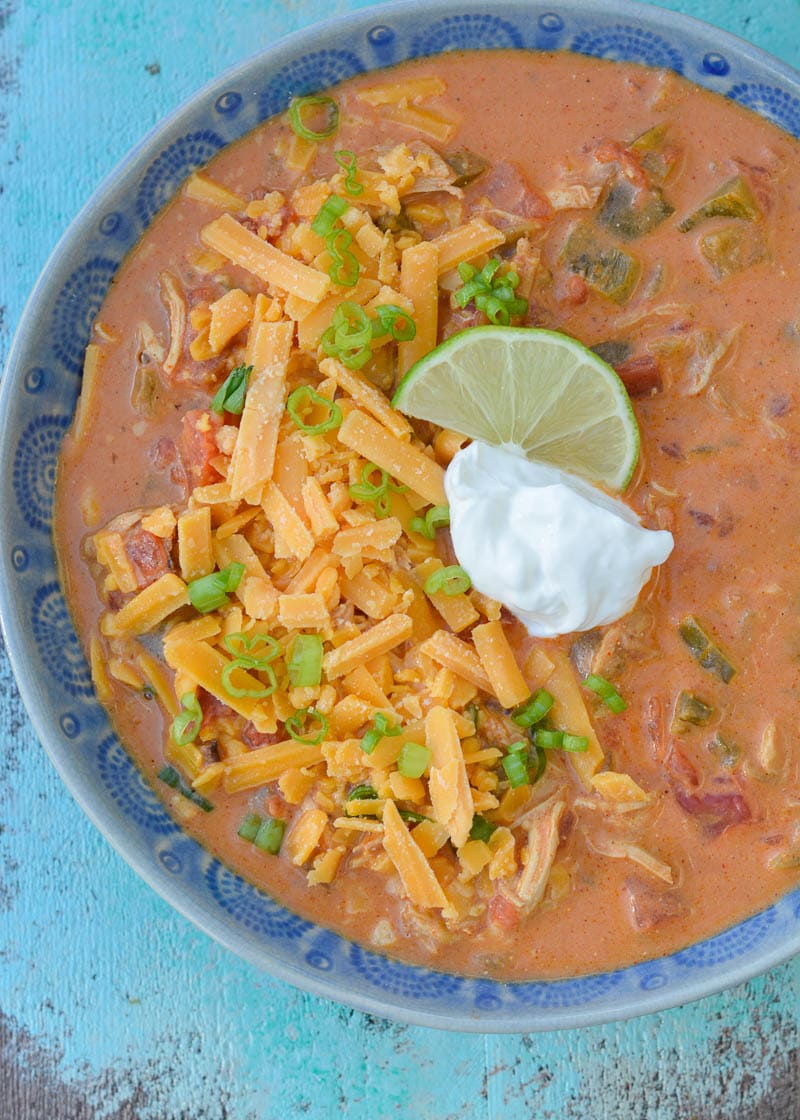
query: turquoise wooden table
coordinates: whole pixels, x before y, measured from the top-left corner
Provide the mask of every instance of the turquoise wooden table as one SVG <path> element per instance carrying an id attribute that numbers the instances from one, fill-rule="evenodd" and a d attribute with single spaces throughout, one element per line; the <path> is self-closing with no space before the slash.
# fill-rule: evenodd
<path id="1" fill-rule="evenodd" d="M 0 652 L 0 1120 L 273 1120 L 285 1117 L 311 1117 L 536 1120 L 794 1120 L 800 1116 L 800 958 L 742 987 L 674 1011 L 611 1026 L 540 1035 L 502 1037 L 448 1034 L 391 1024 L 297 992 L 248 966 L 198 932 L 143 884 L 88 823 L 61 784 L 28 725 L 4 653 Z M 136 140 L 196 87 L 273 39 L 339 10 L 361 6 L 357 0 L 198 0 L 174 4 L 148 0 L 0 0 L 0 365 L 28 291 L 58 237 L 88 194 Z M 797 0 L 677 0 L 667 5 L 724 26 L 800 67 L 800 5 Z"/>

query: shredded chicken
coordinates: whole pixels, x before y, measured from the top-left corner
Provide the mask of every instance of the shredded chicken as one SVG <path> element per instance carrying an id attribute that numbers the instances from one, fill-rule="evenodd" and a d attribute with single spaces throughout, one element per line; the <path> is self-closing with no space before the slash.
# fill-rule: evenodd
<path id="1" fill-rule="evenodd" d="M 521 822 L 527 828 L 528 838 L 523 857 L 527 859 L 515 886 L 516 902 L 527 909 L 533 909 L 542 899 L 559 844 L 559 824 L 565 808 L 565 802 L 562 796 L 557 796 L 531 810 Z"/>
<path id="2" fill-rule="evenodd" d="M 674 882 L 673 872 L 670 866 L 633 842 L 601 835 L 593 835 L 587 838 L 588 843 L 596 852 L 609 858 L 620 859 L 628 859 L 647 870 L 660 879 L 670 884 Z"/>
<path id="3" fill-rule="evenodd" d="M 596 205 L 604 185 L 589 186 L 581 183 L 576 183 L 571 185 L 561 186 L 545 192 L 551 207 L 555 210 L 582 209 L 591 209 Z"/>
<path id="4" fill-rule="evenodd" d="M 680 390 L 684 396 L 696 396 L 706 388 L 713 373 L 718 372 L 720 366 L 731 359 L 735 352 L 735 345 L 742 331 L 742 327 L 740 323 L 719 337 L 708 331 L 699 331 L 696 338 L 694 351 L 687 364 L 688 383 Z"/>
<path id="5" fill-rule="evenodd" d="M 158 339 L 154 330 L 148 322 L 143 320 L 137 324 L 136 332 L 137 338 L 137 357 L 140 363 L 145 363 L 149 359 L 162 365 L 167 351 Z"/>
<path id="6" fill-rule="evenodd" d="M 168 375 L 174 373 L 182 352 L 187 324 L 187 303 L 178 281 L 173 274 L 165 271 L 160 276 L 162 302 L 168 311 L 170 327 L 170 344 L 168 352 L 162 364 L 164 372 Z"/>

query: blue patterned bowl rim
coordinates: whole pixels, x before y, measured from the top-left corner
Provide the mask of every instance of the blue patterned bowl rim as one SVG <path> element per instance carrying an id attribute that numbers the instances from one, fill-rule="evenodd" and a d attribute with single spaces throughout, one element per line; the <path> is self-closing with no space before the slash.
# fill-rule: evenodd
<path id="1" fill-rule="evenodd" d="M 143 139 L 100 185 L 61 238 L 33 289 L 19 323 L 0 388 L 0 454 L 4 518 L 0 519 L 0 608 L 7 650 L 31 721 L 59 774 L 89 818 L 137 873 L 179 912 L 240 956 L 293 985 L 369 1013 L 420 1025 L 456 1030 L 512 1032 L 578 1027 L 659 1011 L 744 981 L 800 952 L 800 889 L 731 929 L 676 954 L 613 972 L 561 981 L 508 984 L 435 972 L 388 960 L 292 914 L 229 871 L 177 828 L 130 762 L 91 692 L 90 679 L 58 585 L 50 528 L 55 458 L 78 391 L 80 358 L 94 311 L 124 253 L 188 172 L 298 94 L 357 72 L 459 47 L 559 49 L 662 66 L 742 103 L 800 137 L 800 74 L 739 38 L 686 16 L 630 0 L 567 0 L 541 4 L 524 0 L 432 0 L 423 7 L 414 0 L 365 8 L 294 33 L 206 85 Z"/>

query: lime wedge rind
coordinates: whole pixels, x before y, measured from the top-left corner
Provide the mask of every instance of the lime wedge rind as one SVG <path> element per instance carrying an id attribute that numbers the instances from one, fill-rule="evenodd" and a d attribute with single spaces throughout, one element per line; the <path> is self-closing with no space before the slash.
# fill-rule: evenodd
<path id="1" fill-rule="evenodd" d="M 403 378 L 392 401 L 394 407 L 405 413 L 496 446 L 517 445 L 527 455 L 616 490 L 623 490 L 634 473 L 639 453 L 639 431 L 628 394 L 615 371 L 592 352 L 567 335 L 543 329 L 486 326 L 470 328 L 452 336 L 415 364 Z"/>

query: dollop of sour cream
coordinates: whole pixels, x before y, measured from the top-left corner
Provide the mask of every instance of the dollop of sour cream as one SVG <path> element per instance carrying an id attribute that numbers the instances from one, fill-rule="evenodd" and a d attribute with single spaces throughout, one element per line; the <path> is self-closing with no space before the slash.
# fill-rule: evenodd
<path id="1" fill-rule="evenodd" d="M 674 545 L 671 532 L 645 530 L 629 507 L 583 480 L 547 465 L 530 461 L 513 448 L 495 447 L 476 441 L 457 453 L 446 471 L 445 487 L 450 507 L 451 534 L 455 553 L 477 590 L 502 603 L 519 618 L 533 636 L 550 637 L 612 623 L 632 609 L 654 566 L 664 563 Z"/>

